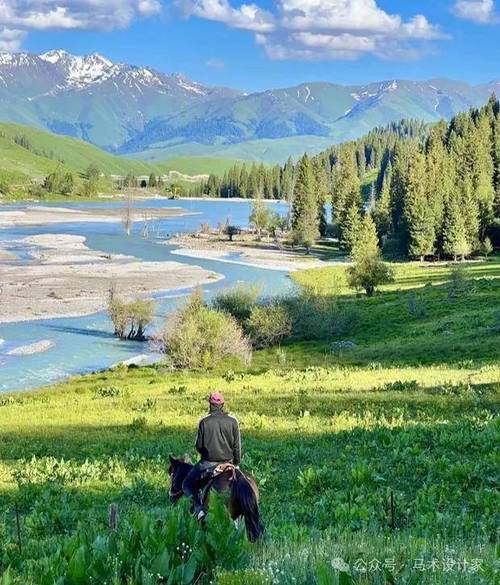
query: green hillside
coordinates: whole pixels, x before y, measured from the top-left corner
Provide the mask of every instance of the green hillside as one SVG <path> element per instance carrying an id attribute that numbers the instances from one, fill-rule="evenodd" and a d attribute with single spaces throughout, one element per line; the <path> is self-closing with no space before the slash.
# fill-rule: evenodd
<path id="1" fill-rule="evenodd" d="M 146 174 L 157 168 L 141 161 L 136 161 L 118 157 L 105 152 L 81 140 L 54 134 L 29 127 L 14 124 L 0 123 L 0 165 L 3 169 L 16 171 L 31 176 L 42 175 L 51 170 L 57 165 L 62 163 L 67 168 L 74 171 L 82 171 L 91 164 L 96 164 L 105 174 L 125 174 L 129 172 L 136 174 Z M 29 149 L 16 143 L 15 138 L 25 137 L 29 143 Z"/>
<path id="2" fill-rule="evenodd" d="M 300 158 L 305 152 L 312 153 L 317 153 L 329 147 L 334 143 L 340 142 L 336 137 L 299 136 L 285 138 L 252 140 L 230 145 L 219 144 L 211 145 L 205 145 L 193 143 L 183 143 L 176 146 L 169 143 L 159 144 L 149 149 L 128 155 L 137 160 L 142 160 L 156 164 L 168 157 L 184 157 L 187 153 L 195 154 L 194 161 L 207 156 L 209 160 L 221 160 L 233 162 L 234 159 L 255 161 L 273 164 L 278 163 L 283 163 L 291 156 L 295 159 Z M 172 158 L 169 163 L 180 159 Z"/>
<path id="3" fill-rule="evenodd" d="M 33 180 L 38 180 L 60 166 L 64 171 L 78 173 L 84 171 L 90 164 L 94 164 L 106 175 L 125 175 L 129 173 L 136 175 L 162 174 L 174 171 L 191 176 L 205 174 L 221 174 L 239 161 L 204 157 L 186 157 L 171 159 L 167 161 L 145 162 L 112 155 L 82 140 L 55 134 L 26 126 L 8 123 L 0 123 L 0 179 L 12 185 L 21 185 Z"/>

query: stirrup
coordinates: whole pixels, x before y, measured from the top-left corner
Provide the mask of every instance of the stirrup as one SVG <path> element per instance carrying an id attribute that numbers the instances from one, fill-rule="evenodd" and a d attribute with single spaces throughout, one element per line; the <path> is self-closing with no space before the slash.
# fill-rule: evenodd
<path id="1" fill-rule="evenodd" d="M 197 515 L 196 517 L 198 522 L 202 521 L 205 517 L 206 516 L 206 512 L 202 509 L 197 513 Z"/>

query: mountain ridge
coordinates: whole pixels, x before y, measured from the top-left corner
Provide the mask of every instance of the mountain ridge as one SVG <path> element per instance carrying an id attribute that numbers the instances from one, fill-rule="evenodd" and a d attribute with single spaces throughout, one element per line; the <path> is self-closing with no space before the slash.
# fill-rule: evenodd
<path id="1" fill-rule="evenodd" d="M 232 158 L 234 153 L 246 151 L 249 157 L 279 162 L 289 155 L 298 156 L 304 151 L 317 152 L 328 140 L 332 143 L 358 138 L 372 128 L 405 118 L 414 118 L 429 122 L 451 117 L 458 112 L 482 104 L 500 85 L 498 81 L 477 85 L 446 79 L 416 80 L 393 79 L 357 85 L 345 85 L 323 81 L 305 82 L 292 86 L 247 93 L 231 88 L 203 85 L 181 74 L 165 74 L 150 68 L 115 62 L 98 53 L 77 57 L 59 48 L 38 55 L 27 53 L 0 53 L 0 120 L 24 124 L 83 139 L 101 148 L 117 154 L 148 160 L 188 155 L 213 155 L 219 152 Z M 288 141 L 291 149 L 285 152 Z"/>

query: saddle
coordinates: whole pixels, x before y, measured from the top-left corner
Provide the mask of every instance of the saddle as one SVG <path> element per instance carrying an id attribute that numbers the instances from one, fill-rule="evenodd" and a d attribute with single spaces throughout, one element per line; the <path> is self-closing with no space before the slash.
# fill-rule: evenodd
<path id="1" fill-rule="evenodd" d="M 228 471 L 232 471 L 233 480 L 236 472 L 236 468 L 234 464 L 230 463 L 221 463 L 211 472 L 211 477 L 214 478 Z"/>
<path id="2" fill-rule="evenodd" d="M 227 472 L 231 472 L 231 481 L 234 481 L 236 477 L 236 468 L 234 464 L 230 463 L 221 463 L 212 470 L 206 474 L 203 478 L 204 485 L 200 489 L 200 496 L 201 501 L 205 504 L 208 494 L 213 485 L 214 481 L 220 476 Z"/>

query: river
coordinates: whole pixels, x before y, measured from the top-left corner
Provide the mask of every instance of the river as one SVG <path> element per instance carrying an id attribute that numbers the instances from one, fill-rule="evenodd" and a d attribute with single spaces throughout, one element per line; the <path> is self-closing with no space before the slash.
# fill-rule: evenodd
<path id="1" fill-rule="evenodd" d="M 71 376 L 108 368 L 115 364 L 144 354 L 153 359 L 146 344 L 118 341 L 113 335 L 110 323 L 105 313 L 101 312 L 89 316 L 31 321 L 16 323 L 0 324 L 0 392 L 36 388 Z M 171 254 L 175 247 L 164 243 L 173 234 L 194 232 L 205 221 L 213 227 L 229 218 L 232 224 L 246 227 L 251 209 L 251 202 L 226 200 L 190 200 L 174 201 L 155 199 L 141 201 L 140 207 L 181 207 L 192 214 L 162 219 L 154 237 L 146 239 L 141 235 L 142 224 L 137 222 L 131 235 L 127 237 L 120 223 L 70 223 L 45 226 L 0 229 L 0 240 L 16 240 L 36 234 L 72 234 L 85 236 L 88 248 L 116 254 L 124 254 L 148 261 L 173 261 L 199 266 L 223 275 L 225 279 L 203 286 L 207 299 L 218 290 L 242 282 L 258 284 L 264 294 L 274 294 L 286 290 L 291 284 L 286 272 L 212 260 L 183 257 Z M 166 314 L 191 293 L 191 288 L 157 295 L 158 307 L 156 326 L 160 326 Z M 31 355 L 8 355 L 14 348 L 35 343 L 42 340 L 52 341 L 52 347 L 46 351 Z M 75 208 L 123 206 L 123 202 L 66 203 L 53 205 Z M 288 210 L 285 203 L 269 202 L 268 206 L 284 215 Z M 18 262 L 27 263 L 32 260 L 24 249 L 18 249 Z M 21 208 L 22 204 L 8 208 Z"/>

